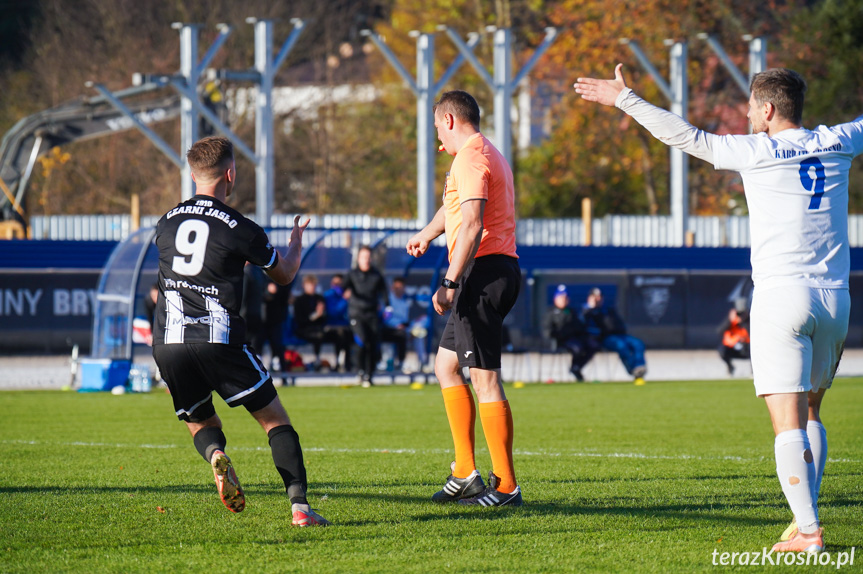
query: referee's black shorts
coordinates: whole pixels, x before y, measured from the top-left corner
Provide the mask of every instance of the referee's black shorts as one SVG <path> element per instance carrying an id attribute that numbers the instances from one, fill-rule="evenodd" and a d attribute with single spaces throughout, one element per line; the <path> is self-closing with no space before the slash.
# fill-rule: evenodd
<path id="1" fill-rule="evenodd" d="M 231 408 L 242 405 L 251 413 L 267 406 L 277 395 L 269 373 L 251 347 L 204 343 L 185 343 L 181 344 L 161 344 L 153 346 L 153 355 L 162 376 L 169 388 L 178 419 L 190 422 L 201 422 L 213 416 L 215 412 L 212 400 L 212 391 L 217 392 Z"/>
<path id="2" fill-rule="evenodd" d="M 501 368 L 503 321 L 516 302 L 521 287 L 521 271 L 516 258 L 497 254 L 476 258 L 468 267 L 456 292 L 453 308 L 442 335 L 439 346 L 457 353 L 460 367 L 476 367 L 489 370 Z"/>

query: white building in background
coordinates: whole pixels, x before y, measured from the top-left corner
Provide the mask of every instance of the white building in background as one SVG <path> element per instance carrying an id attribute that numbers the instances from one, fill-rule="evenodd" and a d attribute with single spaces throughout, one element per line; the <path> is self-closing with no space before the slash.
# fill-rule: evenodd
<path id="1" fill-rule="evenodd" d="M 379 96 L 380 90 L 371 84 L 342 84 L 329 86 L 325 85 L 286 86 L 273 88 L 273 113 L 282 124 L 282 128 L 286 133 L 291 131 L 295 120 L 313 120 L 317 118 L 319 109 L 325 106 L 366 104 L 374 102 Z M 233 126 L 243 118 L 253 122 L 254 114 L 254 103 L 258 95 L 257 87 L 241 87 L 228 91 L 227 96 L 230 121 Z"/>

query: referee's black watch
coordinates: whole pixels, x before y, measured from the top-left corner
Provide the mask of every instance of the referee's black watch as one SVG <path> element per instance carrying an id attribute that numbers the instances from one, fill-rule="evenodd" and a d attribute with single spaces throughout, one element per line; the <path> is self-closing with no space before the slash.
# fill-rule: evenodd
<path id="1" fill-rule="evenodd" d="M 459 287 L 459 283 L 453 281 L 448 279 L 449 278 L 444 278 L 441 283 L 442 286 L 447 289 L 455 289 Z"/>

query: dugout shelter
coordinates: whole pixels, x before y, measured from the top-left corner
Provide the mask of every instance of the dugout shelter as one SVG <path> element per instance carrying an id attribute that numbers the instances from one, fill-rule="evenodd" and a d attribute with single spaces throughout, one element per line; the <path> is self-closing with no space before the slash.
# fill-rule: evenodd
<path id="1" fill-rule="evenodd" d="M 558 285 L 566 284 L 574 307 L 579 306 L 590 288 L 599 286 L 625 319 L 630 333 L 645 341 L 649 349 L 713 349 L 717 343 L 717 329 L 731 304 L 751 291 L 748 248 L 718 248 L 522 246 L 518 248 L 523 276 L 520 298 L 507 320 L 513 347 L 530 350 L 544 348 L 540 323 Z M 157 256 L 152 240 L 153 228 L 144 228 L 115 244 L 92 295 L 92 320 L 87 329 L 74 331 L 88 337 L 89 359 L 101 367 L 100 378 L 122 377 L 124 369 L 150 353 L 150 348 L 133 341 L 135 320 L 142 315 L 143 300 L 157 276 Z M 366 229 L 349 228 L 307 229 L 303 259 L 298 279 L 308 272 L 316 274 L 323 289 L 332 275 L 350 269 L 357 246 L 365 243 L 374 247 L 375 264 L 389 280 L 396 276 L 405 276 L 416 314 L 427 313 L 431 319 L 427 344 L 436 347 L 444 321 L 429 309 L 430 300 L 446 267 L 446 250 L 442 240 L 434 244 L 423 258 L 413 259 L 403 249 L 413 230 L 394 228 Z M 21 343 L 25 337 L 43 344 L 50 339 L 60 347 L 71 338 L 63 322 L 87 317 L 48 316 L 41 318 L 13 317 L 0 323 L 0 345 Z M 57 282 L 50 269 L 4 269 L 0 258 L 0 312 L 27 311 L 27 296 L 7 304 L 17 291 L 2 284 L 5 279 Z M 88 252 L 87 242 L 10 242 L 31 251 L 37 243 L 41 253 L 52 253 L 52 260 L 80 266 L 80 254 Z M 55 314 L 69 295 L 41 284 L 32 286 L 33 309 L 53 301 Z M 847 347 L 863 346 L 863 308 L 853 307 Z M 851 291 L 863 290 L 863 249 L 851 248 Z M 271 240 L 282 249 L 290 236 L 290 229 L 270 229 Z M 89 252 L 102 255 L 110 245 L 101 241 Z M 21 265 L 30 258 L 7 252 L 6 256 Z M 40 288 L 45 291 L 41 299 L 35 297 Z"/>

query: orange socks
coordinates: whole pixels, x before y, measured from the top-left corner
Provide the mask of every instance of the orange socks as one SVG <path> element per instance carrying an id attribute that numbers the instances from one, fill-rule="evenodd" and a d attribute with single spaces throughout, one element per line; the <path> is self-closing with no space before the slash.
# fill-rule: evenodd
<path id="1" fill-rule="evenodd" d="M 479 403 L 480 418 L 492 461 L 493 472 L 500 478 L 500 483 L 497 487 L 498 492 L 511 493 L 516 489 L 517 485 L 515 478 L 513 459 L 513 420 L 508 400 L 486 403 Z"/>
<path id="2" fill-rule="evenodd" d="M 492 461 L 492 467 L 496 475 L 500 478 L 499 491 L 509 493 L 517 488 L 513 462 L 513 420 L 508 401 L 479 403 L 479 413 Z M 473 397 L 469 385 L 459 385 L 442 389 L 443 399 L 453 438 L 455 453 L 455 467 L 452 474 L 458 478 L 465 478 L 476 469 L 474 456 L 476 411 Z"/>
<path id="3" fill-rule="evenodd" d="M 442 392 L 446 411 L 453 438 L 455 453 L 455 467 L 452 474 L 458 478 L 466 478 L 476 469 L 474 456 L 476 412 L 472 393 L 468 385 L 458 385 L 453 387 L 443 388 Z"/>

